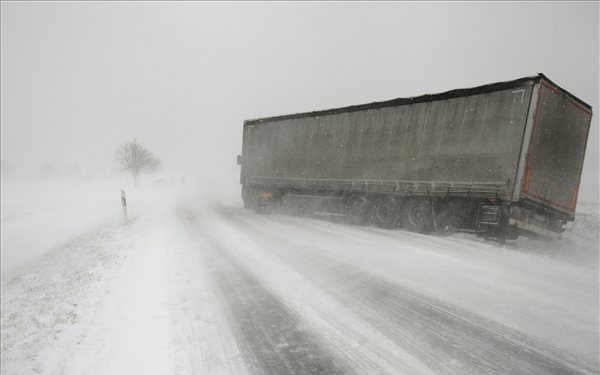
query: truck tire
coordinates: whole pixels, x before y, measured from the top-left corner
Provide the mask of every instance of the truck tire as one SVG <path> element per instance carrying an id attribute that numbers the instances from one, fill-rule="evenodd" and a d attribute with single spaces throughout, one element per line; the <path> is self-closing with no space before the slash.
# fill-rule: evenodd
<path id="1" fill-rule="evenodd" d="M 507 226 L 505 229 L 504 234 L 505 238 L 511 240 L 515 240 L 519 238 L 520 234 L 519 230 L 515 227 L 507 225 Z"/>
<path id="2" fill-rule="evenodd" d="M 253 190 L 244 187 L 242 190 L 242 197 L 244 208 L 250 210 L 255 211 L 257 207 L 257 201 L 256 192 Z"/>
<path id="3" fill-rule="evenodd" d="M 243 200 L 243 204 L 245 209 L 249 210 L 253 209 L 254 205 L 254 203 L 250 198 L 246 197 L 244 197 Z"/>
<path id="4" fill-rule="evenodd" d="M 354 195 L 349 197 L 346 205 L 348 218 L 352 224 L 363 224 L 366 222 L 368 210 L 368 203 L 366 197 L 362 195 Z"/>
<path id="5" fill-rule="evenodd" d="M 516 240 L 520 235 L 519 229 L 515 227 L 508 224 L 508 218 L 506 214 L 503 215 L 501 226 L 494 228 L 493 232 L 496 238 L 497 237 L 503 242 L 506 240 Z"/>
<path id="6" fill-rule="evenodd" d="M 399 221 L 398 212 L 398 205 L 397 201 L 392 197 L 386 196 L 380 198 L 376 200 L 374 208 L 374 216 L 375 224 L 380 227 L 385 228 L 393 228 L 397 226 Z"/>
<path id="7" fill-rule="evenodd" d="M 244 208 L 253 212 L 258 213 L 264 213 L 265 211 L 264 205 L 261 204 L 261 201 L 254 191 L 247 191 L 243 196 L 243 200 Z"/>
<path id="8" fill-rule="evenodd" d="M 434 229 L 432 206 L 431 202 L 426 199 L 413 199 L 408 202 L 405 209 L 406 217 L 406 226 L 410 231 L 422 233 L 430 232 Z"/>

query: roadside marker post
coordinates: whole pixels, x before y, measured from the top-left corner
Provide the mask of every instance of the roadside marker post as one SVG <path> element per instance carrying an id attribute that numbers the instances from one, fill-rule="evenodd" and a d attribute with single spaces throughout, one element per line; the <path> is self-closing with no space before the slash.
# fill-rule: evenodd
<path id="1" fill-rule="evenodd" d="M 122 211 L 124 224 L 128 224 L 127 205 L 125 190 L 121 189 L 121 197 Z"/>

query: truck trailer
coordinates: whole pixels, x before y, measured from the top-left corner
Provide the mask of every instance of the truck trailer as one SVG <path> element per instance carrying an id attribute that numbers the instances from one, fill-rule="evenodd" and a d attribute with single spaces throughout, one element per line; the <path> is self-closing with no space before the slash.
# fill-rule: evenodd
<path id="1" fill-rule="evenodd" d="M 520 234 L 558 238 L 566 223 L 574 220 L 581 174 L 592 115 L 591 106 L 557 85 L 543 74 L 534 76 L 440 93 L 344 107 L 248 120 L 244 121 L 242 154 L 237 157 L 241 168 L 242 199 L 246 208 L 262 211 L 267 207 L 285 202 L 316 202 L 321 209 L 345 215 L 354 223 L 374 223 L 383 227 L 403 227 L 415 231 L 455 230 L 474 232 L 504 238 L 515 238 Z"/>

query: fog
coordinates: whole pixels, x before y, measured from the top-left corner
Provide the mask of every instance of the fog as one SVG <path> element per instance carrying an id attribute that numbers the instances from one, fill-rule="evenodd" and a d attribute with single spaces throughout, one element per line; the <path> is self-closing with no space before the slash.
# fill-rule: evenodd
<path id="1" fill-rule="evenodd" d="M 114 151 L 121 143 L 135 138 L 161 158 L 164 174 L 212 183 L 218 189 L 239 187 L 235 155 L 241 152 L 242 120 L 267 116 L 315 110 L 439 92 L 533 75 L 540 72 L 594 107 L 598 107 L 599 27 L 597 2 L 541 3 L 244 3 L 147 2 L 137 3 L 102 2 L 94 3 L 61 2 L 37 3 L 2 2 L 2 172 L 14 171 L 31 176 L 49 167 L 102 177 L 115 173 Z M 598 202 L 598 117 L 594 116 L 586 155 L 580 199 Z"/>
<path id="2" fill-rule="evenodd" d="M 470 175 L 455 184 L 364 183 L 362 195 L 355 190 L 355 180 L 325 176 L 325 184 L 301 189 L 255 189 L 248 177 L 242 205 L 238 156 L 241 152 L 244 120 L 438 93 L 541 74 L 599 110 L 599 2 L 234 2 L 1 2 L 1 292 L 2 298 L 0 372 L 14 374 L 283 374 L 329 373 L 360 374 L 546 374 L 593 374 L 599 370 L 599 130 L 597 113 L 592 119 L 575 220 L 564 225 L 560 217 L 520 202 L 509 209 L 502 202 L 501 173 L 476 160 L 483 177 Z M 116 164 L 116 150 L 132 140 L 153 152 L 161 167 L 142 175 L 139 185 Z M 459 140 L 478 139 L 483 153 L 492 154 L 490 136 L 463 137 L 475 119 L 490 119 L 486 94 L 482 113 L 465 107 Z M 489 108 L 512 108 L 501 124 L 526 118 L 529 102 L 516 103 L 511 86 Z M 376 149 L 376 143 L 359 134 L 357 143 L 314 142 L 347 150 Z M 540 182 L 541 188 L 561 196 L 547 205 L 575 203 L 575 189 L 561 190 Z M 430 172 L 462 164 L 451 154 L 447 163 L 421 168 Z M 541 181 L 573 181 L 566 168 Z M 532 169 L 513 161 L 520 170 L 528 190 Z M 425 149 L 425 132 L 418 130 L 421 136 L 403 138 Z M 309 196 L 324 186 L 346 191 Z M 283 142 L 278 149 L 308 156 Z M 453 138 L 440 130 L 438 146 Z M 548 132 L 564 146 L 562 132 Z M 120 188 L 126 191 L 127 208 L 123 210 Z M 320 155 L 314 170 L 323 171 Z M 134 155 L 123 151 L 121 161 Z M 249 132 L 254 140 L 266 136 Z"/>

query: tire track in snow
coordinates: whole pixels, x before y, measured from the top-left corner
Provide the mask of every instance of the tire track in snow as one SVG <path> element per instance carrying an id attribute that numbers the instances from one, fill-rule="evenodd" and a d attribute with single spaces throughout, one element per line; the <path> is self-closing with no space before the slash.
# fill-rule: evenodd
<path id="1" fill-rule="evenodd" d="M 230 255 L 250 273 L 298 314 L 312 329 L 313 334 L 347 364 L 349 368 L 360 374 L 408 374 L 413 375 L 434 374 L 429 368 L 380 333 L 374 330 L 372 326 L 358 317 L 345 306 L 338 303 L 302 277 L 292 268 L 285 265 L 273 258 L 264 257 L 261 249 L 241 235 L 233 225 L 210 210 L 202 210 L 202 220 L 197 224 L 204 229 L 203 234 L 219 243 L 226 244 Z"/>
<path id="2" fill-rule="evenodd" d="M 255 374 L 350 374 L 354 373 L 328 350 L 293 311 L 268 290 L 249 272 L 227 253 L 229 249 L 211 240 L 209 246 L 204 249 L 208 254 L 215 267 L 212 275 L 220 294 L 231 325 L 247 367 Z M 195 221 L 188 216 L 188 221 Z"/>
<path id="3" fill-rule="evenodd" d="M 218 298 L 218 292 L 214 287 L 212 278 L 213 266 L 204 249 L 208 242 L 199 238 L 197 230 L 187 220 L 183 226 L 180 215 L 174 215 L 174 229 L 170 241 L 173 245 L 169 262 L 165 266 L 172 271 L 170 278 L 170 304 L 173 317 L 173 333 L 176 350 L 176 374 L 181 375 L 203 374 L 220 375 L 249 375 L 234 336 Z M 188 218 L 193 221 L 193 217 Z"/>
<path id="4" fill-rule="evenodd" d="M 427 236 L 409 232 L 384 230 L 372 227 L 340 225 L 318 220 L 276 215 L 255 215 L 250 212 L 229 207 L 219 209 L 257 226 L 257 233 L 267 230 L 269 235 L 278 237 L 282 241 L 304 246 L 303 238 L 314 238 L 319 249 L 318 254 L 326 253 L 335 258 L 360 267 L 365 272 L 374 273 L 447 303 L 462 306 L 491 320 L 512 327 L 530 337 L 537 337 L 544 346 L 556 348 L 566 357 L 579 358 L 571 362 L 582 362 L 584 368 L 598 369 L 598 279 L 597 266 L 580 267 L 565 261 L 506 248 L 455 236 Z M 305 235 L 283 237 L 281 233 L 296 233 L 303 230 Z M 570 251 L 567 243 L 564 251 Z"/>
<path id="5" fill-rule="evenodd" d="M 222 217 L 235 225 L 237 230 L 256 240 L 268 256 L 274 256 L 308 278 L 324 291 L 345 305 L 350 306 L 361 316 L 439 373 L 476 374 L 574 374 L 595 373 L 594 367 L 579 363 L 566 355 L 527 338 L 515 331 L 486 319 L 427 298 L 398 285 L 368 274 L 346 263 L 342 263 L 313 246 L 298 246 L 278 236 L 275 227 L 267 232 L 264 227 L 256 224 L 254 216 L 218 209 Z"/>

